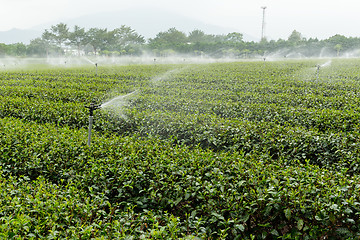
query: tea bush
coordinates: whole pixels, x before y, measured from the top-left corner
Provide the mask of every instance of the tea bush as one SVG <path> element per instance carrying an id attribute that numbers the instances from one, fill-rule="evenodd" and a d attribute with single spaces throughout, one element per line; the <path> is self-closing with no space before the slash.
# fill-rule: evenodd
<path id="1" fill-rule="evenodd" d="M 358 90 L 357 60 L 339 61 L 333 60 L 331 66 L 322 68 L 318 77 L 315 67 L 319 60 L 304 61 L 220 63 L 204 65 L 174 65 L 100 67 L 97 77 L 91 69 L 56 68 L 51 70 L 0 72 L 0 196 L 0 235 L 6 239 L 162 239 L 359 239 L 359 176 Z M 86 145 L 88 117 L 86 106 L 91 102 L 101 104 L 119 95 L 123 95 L 137 91 L 114 107 L 96 110 L 91 148 Z"/>

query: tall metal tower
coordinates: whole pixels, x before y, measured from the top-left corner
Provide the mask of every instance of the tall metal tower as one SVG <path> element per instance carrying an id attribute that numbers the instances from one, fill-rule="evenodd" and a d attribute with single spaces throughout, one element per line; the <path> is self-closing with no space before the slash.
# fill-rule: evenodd
<path id="1" fill-rule="evenodd" d="M 261 7 L 263 10 L 263 14 L 262 25 L 262 29 L 261 40 L 264 40 L 265 36 L 264 33 L 265 35 L 265 11 L 267 7 L 265 6 Z"/>

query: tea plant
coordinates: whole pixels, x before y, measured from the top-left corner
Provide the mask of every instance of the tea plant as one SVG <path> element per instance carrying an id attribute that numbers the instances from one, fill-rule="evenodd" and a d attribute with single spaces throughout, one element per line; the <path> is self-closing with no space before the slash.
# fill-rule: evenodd
<path id="1" fill-rule="evenodd" d="M 353 239 L 359 237 L 359 154 L 358 111 L 359 95 L 358 60 L 332 61 L 331 66 L 322 68 L 318 77 L 314 68 L 321 60 L 308 61 L 220 63 L 201 65 L 175 65 L 123 66 L 100 68 L 97 76 L 91 69 L 77 68 L 0 72 L 0 236 L 6 239 L 37 239 L 41 238 L 78 239 L 215 239 Z M 120 104 L 95 111 L 92 146 L 86 146 L 88 117 L 85 106 L 92 102 L 100 104 L 120 95 L 124 95 L 137 91 Z"/>

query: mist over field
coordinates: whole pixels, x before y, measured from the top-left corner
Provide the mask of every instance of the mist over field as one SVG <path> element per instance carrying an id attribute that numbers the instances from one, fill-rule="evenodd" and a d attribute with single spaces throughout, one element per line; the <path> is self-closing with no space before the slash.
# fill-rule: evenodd
<path id="1" fill-rule="evenodd" d="M 202 61 L 212 59 L 223 59 L 245 60 L 254 59 L 285 59 L 341 57 L 346 58 L 359 57 L 360 37 L 349 37 L 338 33 L 323 39 L 319 39 L 315 36 L 306 37 L 301 31 L 294 29 L 288 32 L 286 38 L 272 39 L 267 36 L 265 17 L 263 24 L 263 36 L 259 38 L 249 36 L 246 32 L 238 31 L 236 29 L 214 26 L 168 13 L 158 14 L 150 18 L 144 17 L 128 19 L 137 14 L 119 14 L 113 12 L 106 14 L 90 15 L 86 17 L 80 17 L 72 21 L 60 22 L 40 28 L 38 37 L 30 39 L 28 43 L 17 42 L 0 44 L 0 57 L 12 57 L 29 58 L 33 57 L 50 59 L 55 62 L 54 58 L 72 58 L 73 63 L 76 56 L 91 58 L 98 57 L 107 57 L 107 62 L 119 63 L 131 61 L 148 63 L 150 58 L 166 59 L 170 62 L 180 59 L 198 59 Z M 21 36 L 21 32 L 12 29 L 13 36 Z M 147 14 L 140 14 L 147 9 L 143 8 L 137 13 L 143 16 Z M 110 21 L 117 18 L 122 15 L 119 21 Z M 0 41 L 7 38 L 0 35 Z M 145 30 L 154 31 L 150 34 Z M 184 25 L 178 25 L 180 21 Z"/>

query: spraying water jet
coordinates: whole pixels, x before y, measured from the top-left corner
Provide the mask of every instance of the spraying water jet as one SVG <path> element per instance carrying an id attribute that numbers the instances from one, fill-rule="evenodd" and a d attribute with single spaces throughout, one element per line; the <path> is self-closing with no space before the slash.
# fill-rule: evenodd
<path id="1" fill-rule="evenodd" d="M 316 67 L 317 68 L 316 73 L 316 78 L 318 82 L 319 80 L 320 69 L 323 68 L 330 66 L 332 62 L 331 60 L 330 60 L 326 62 L 320 65 L 321 64 L 317 64 Z"/>
<path id="2" fill-rule="evenodd" d="M 104 108 L 116 105 L 118 105 L 118 103 L 123 101 L 126 98 L 138 92 L 137 91 L 137 90 L 134 91 L 125 95 L 121 95 L 114 98 L 100 105 L 100 108 Z"/>
<path id="3" fill-rule="evenodd" d="M 323 67 L 327 67 L 331 65 L 332 61 L 330 60 L 326 62 L 323 64 L 319 66 Z"/>
<path id="4" fill-rule="evenodd" d="M 101 107 L 101 105 L 97 105 L 93 103 L 92 103 L 88 106 L 86 106 L 84 107 L 89 109 L 89 121 L 88 136 L 88 140 L 87 144 L 90 148 L 91 140 L 91 134 L 93 122 L 93 114 L 94 110 L 102 108 Z"/>

